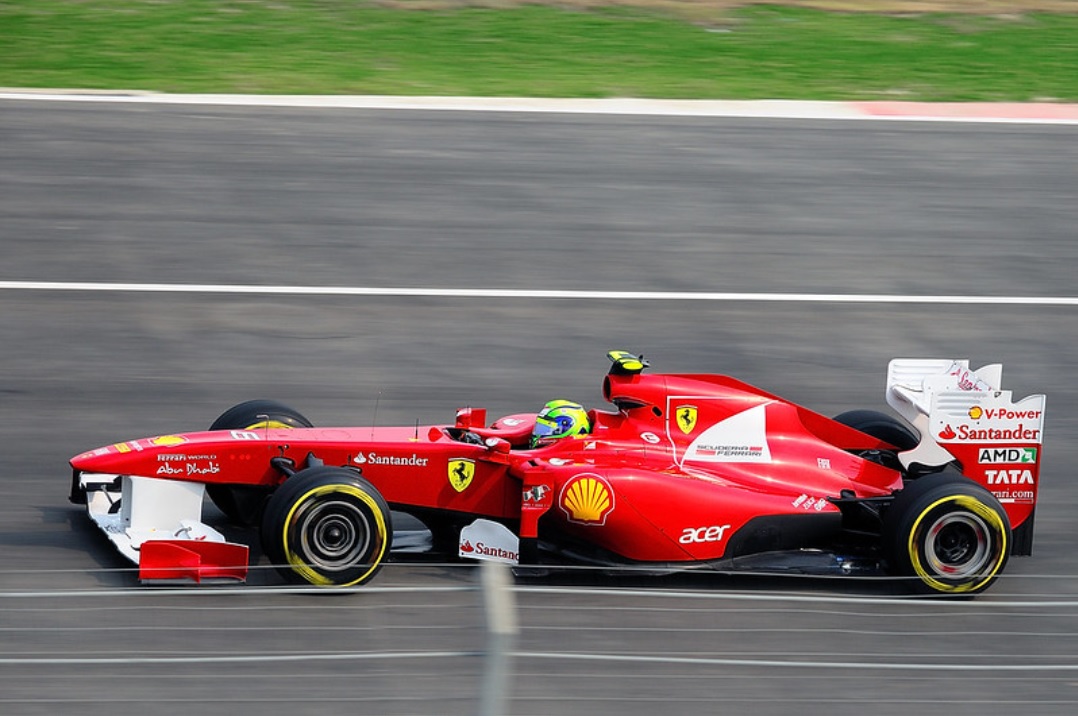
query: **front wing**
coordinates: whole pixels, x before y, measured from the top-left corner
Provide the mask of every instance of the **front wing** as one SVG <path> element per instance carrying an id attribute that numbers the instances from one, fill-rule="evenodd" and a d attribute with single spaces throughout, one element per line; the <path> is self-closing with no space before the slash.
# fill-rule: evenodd
<path id="1" fill-rule="evenodd" d="M 245 581 L 248 569 L 249 550 L 246 545 L 231 543 L 220 533 L 202 522 L 204 484 L 146 477 L 77 473 L 73 477 L 72 499 L 76 501 L 84 494 L 89 516 L 123 555 L 139 566 L 140 581 L 172 582 Z"/>

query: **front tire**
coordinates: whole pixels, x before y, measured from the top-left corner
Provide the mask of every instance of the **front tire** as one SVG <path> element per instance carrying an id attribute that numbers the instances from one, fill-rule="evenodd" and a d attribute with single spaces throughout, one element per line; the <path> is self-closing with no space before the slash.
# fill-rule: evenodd
<path id="1" fill-rule="evenodd" d="M 284 403 L 272 400 L 256 399 L 235 405 L 217 418 L 208 429 L 212 431 L 221 430 L 253 430 L 269 428 L 310 428 L 314 425 L 302 414 Z"/>
<path id="2" fill-rule="evenodd" d="M 287 405 L 273 400 L 258 399 L 245 402 L 232 407 L 217 418 L 208 430 L 240 430 L 249 431 L 271 428 L 309 428 L 314 426 L 304 415 Z M 261 487 L 210 483 L 206 485 L 206 491 L 214 505 L 232 522 L 245 526 L 256 525 L 270 491 Z"/>
<path id="3" fill-rule="evenodd" d="M 290 581 L 321 586 L 348 587 L 366 582 L 376 574 L 389 551 L 392 538 L 390 511 L 386 502 L 373 486 L 350 468 L 320 466 L 300 471 L 286 481 L 270 498 L 263 516 L 261 533 L 264 550 L 283 576 Z"/>
<path id="4" fill-rule="evenodd" d="M 958 473 L 948 471 L 911 481 L 896 497 L 884 517 L 883 528 L 884 550 L 892 572 L 896 576 L 916 578 L 916 590 L 926 593 L 956 596 L 970 596 L 986 590 L 1004 569 L 1010 554 L 1012 535 L 1007 513 L 990 492 Z"/>

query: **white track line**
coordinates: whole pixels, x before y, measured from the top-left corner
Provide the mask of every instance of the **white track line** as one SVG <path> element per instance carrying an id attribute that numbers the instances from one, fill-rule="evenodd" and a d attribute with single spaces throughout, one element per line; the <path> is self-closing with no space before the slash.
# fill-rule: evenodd
<path id="1" fill-rule="evenodd" d="M 0 281 L 0 290 L 74 292 L 224 294 L 307 296 L 398 297 L 417 297 L 548 300 L 553 299 L 663 301 L 731 302 L 863 303 L 884 304 L 957 304 L 994 305 L 1078 306 L 1078 297 L 1028 296 L 925 295 L 722 292 L 691 292 L 575 290 L 484 289 L 409 287 L 290 286 L 207 284 Z"/>
<path id="2" fill-rule="evenodd" d="M 819 604 L 837 606 L 873 605 L 898 606 L 927 611 L 941 607 L 969 611 L 971 602 L 959 599 L 918 597 L 856 596 L 825 594 L 742 592 L 568 587 L 514 586 L 510 589 L 517 595 L 556 596 L 707 601 L 715 602 Z M 80 599 L 123 598 L 158 599 L 168 597 L 187 597 L 194 598 L 245 595 L 325 595 L 331 591 L 334 595 L 357 594 L 379 595 L 392 594 L 432 594 L 478 592 L 481 586 L 476 584 L 448 587 L 412 586 L 389 587 L 365 586 L 327 590 L 323 587 L 304 586 L 274 587 L 242 586 L 221 587 L 207 586 L 196 588 L 189 586 L 148 588 L 144 587 L 59 591 L 0 591 L 0 600 Z M 1075 610 L 1078 606 L 1078 599 L 1057 599 L 1053 597 L 1044 599 L 979 600 L 975 603 L 978 610 L 1009 610 L 1025 608 Z"/>
<path id="3" fill-rule="evenodd" d="M 845 662 L 784 659 L 763 659 L 667 656 L 660 654 L 615 654 L 564 652 L 557 653 L 518 651 L 508 653 L 516 658 L 665 664 L 813 669 L 918 671 L 983 672 L 1078 672 L 1078 663 L 1042 663 L 1012 664 L 990 663 L 971 664 L 947 662 Z M 157 657 L 132 656 L 128 657 L 0 657 L 0 665 L 40 666 L 61 665 L 110 665 L 133 664 L 144 665 L 254 663 L 405 659 L 455 659 L 486 656 L 483 652 L 455 651 L 419 652 L 290 653 L 255 655 L 212 655 Z"/>
<path id="4" fill-rule="evenodd" d="M 721 117 L 771 119 L 853 120 L 1078 125 L 1078 105 L 1046 103 L 1015 104 L 1011 103 L 900 103 L 781 100 L 668 100 L 633 98 L 611 98 L 593 99 L 561 98 L 350 95 L 265 95 L 173 94 L 131 90 L 91 90 L 0 88 L 0 100 L 19 100 L 97 103 L 350 109 L 545 113 L 693 117 Z"/>
<path id="5" fill-rule="evenodd" d="M 0 665 L 57 665 L 178 664 L 254 663 L 283 662 L 346 661 L 376 659 L 406 659 L 455 658 L 481 656 L 481 653 L 465 651 L 432 651 L 430 652 L 368 652 L 346 653 L 312 653 L 214 656 L 210 655 L 165 657 L 8 657 L 0 658 Z"/>
<path id="6" fill-rule="evenodd" d="M 737 101 L 719 100 L 658 100 L 626 98 L 591 99 L 441 96 L 437 97 L 366 95 L 265 95 L 175 94 L 133 91 L 22 90 L 12 88 L 0 91 L 0 99 L 127 104 L 200 105 L 263 107 L 445 111 L 508 112 L 591 114 L 782 118 L 863 118 L 864 114 L 846 103 L 781 100 Z"/>
<path id="7" fill-rule="evenodd" d="M 971 664 L 947 662 L 874 662 L 869 661 L 845 662 L 775 659 L 756 659 L 689 657 L 637 654 L 594 654 L 574 652 L 551 653 L 537 652 L 516 652 L 512 655 L 520 658 L 672 664 L 824 669 L 832 669 L 862 671 L 868 670 L 935 671 L 1014 672 L 1056 671 L 1078 672 L 1078 664 L 1073 663 L 1013 664 Z"/>

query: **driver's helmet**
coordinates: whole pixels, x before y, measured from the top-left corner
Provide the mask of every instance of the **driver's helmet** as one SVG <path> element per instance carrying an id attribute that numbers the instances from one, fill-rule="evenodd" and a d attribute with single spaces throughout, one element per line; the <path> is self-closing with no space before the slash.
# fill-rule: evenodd
<path id="1" fill-rule="evenodd" d="M 586 411 L 582 405 L 568 400 L 559 399 L 548 402 L 538 414 L 529 447 L 536 447 L 549 444 L 559 439 L 570 437 L 577 438 L 590 433 L 590 422 Z"/>

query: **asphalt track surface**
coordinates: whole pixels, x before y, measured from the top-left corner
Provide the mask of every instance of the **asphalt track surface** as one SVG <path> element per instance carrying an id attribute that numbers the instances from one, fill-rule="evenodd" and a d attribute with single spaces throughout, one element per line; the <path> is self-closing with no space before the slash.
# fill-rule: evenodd
<path id="1" fill-rule="evenodd" d="M 476 569 L 439 565 L 389 564 L 364 593 L 333 596 L 285 593 L 271 570 L 259 568 L 243 591 L 145 590 L 67 496 L 69 456 L 119 439 L 203 428 L 228 406 L 254 396 L 284 399 L 320 425 L 449 421 L 458 405 L 486 406 L 492 415 L 536 408 L 551 397 L 570 396 L 596 406 L 608 348 L 640 350 L 663 372 L 727 372 L 830 414 L 857 407 L 883 408 L 884 367 L 891 357 L 961 357 L 1004 364 L 1004 388 L 1048 395 L 1047 433 L 1034 557 L 1014 560 L 992 590 L 972 602 L 909 601 L 893 584 L 693 575 L 671 578 L 582 574 L 516 582 L 520 629 L 510 662 L 508 714 L 911 714 L 1072 714 L 1078 706 L 1078 553 L 1075 542 L 1078 383 L 1073 355 L 1078 319 L 1073 303 L 1011 300 L 1075 298 L 1078 261 L 1078 139 L 1073 126 L 294 108 L 0 101 L 0 281 L 191 285 L 632 291 L 641 297 L 517 295 L 379 295 L 70 290 L 6 283 L 0 290 L 2 465 L 0 469 L 0 712 L 7 714 L 469 714 L 481 711 L 486 637 Z M 999 303 L 760 300 L 759 294 L 997 297 Z M 741 298 L 660 300 L 659 293 L 752 293 Z"/>

